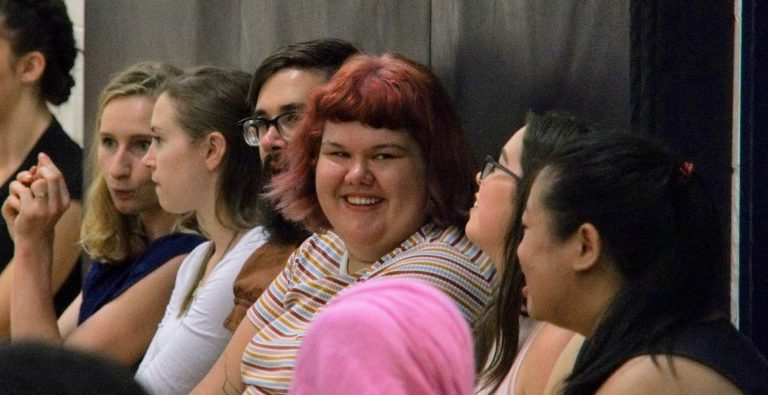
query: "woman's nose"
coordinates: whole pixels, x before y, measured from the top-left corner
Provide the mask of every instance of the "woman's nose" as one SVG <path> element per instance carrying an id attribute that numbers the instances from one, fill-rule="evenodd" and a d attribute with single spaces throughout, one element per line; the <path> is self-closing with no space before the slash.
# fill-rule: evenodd
<path id="1" fill-rule="evenodd" d="M 348 183 L 357 184 L 371 185 L 373 181 L 373 176 L 368 166 L 367 161 L 363 160 L 359 160 L 354 162 L 349 170 L 348 170 L 346 178 Z"/>
<path id="2" fill-rule="evenodd" d="M 120 178 L 129 176 L 131 171 L 131 166 L 124 149 L 121 148 L 117 150 L 109 167 L 107 170 L 110 176 L 114 178 Z"/>
<path id="3" fill-rule="evenodd" d="M 141 163 L 148 167 L 153 168 L 155 167 L 155 142 L 152 142 L 149 148 L 145 154 L 141 159 Z"/>

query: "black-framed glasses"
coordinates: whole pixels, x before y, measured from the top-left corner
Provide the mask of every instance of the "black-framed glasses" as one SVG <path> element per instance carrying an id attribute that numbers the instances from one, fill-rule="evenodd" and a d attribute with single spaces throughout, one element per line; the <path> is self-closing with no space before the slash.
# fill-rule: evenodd
<path id="1" fill-rule="evenodd" d="M 274 125 L 280 137 L 287 141 L 291 139 L 298 129 L 302 119 L 302 113 L 298 111 L 291 111 L 279 115 L 272 119 L 259 116 L 246 118 L 239 121 L 238 126 L 242 129 L 244 138 L 247 144 L 254 146 L 259 146 L 259 142 L 268 132 L 270 126 Z"/>
<path id="2" fill-rule="evenodd" d="M 497 169 L 498 169 L 510 176 L 518 182 L 521 182 L 521 177 L 510 170 L 506 167 L 497 162 L 491 155 L 486 156 L 484 165 L 480 176 L 480 180 L 482 180 L 492 173 Z"/>

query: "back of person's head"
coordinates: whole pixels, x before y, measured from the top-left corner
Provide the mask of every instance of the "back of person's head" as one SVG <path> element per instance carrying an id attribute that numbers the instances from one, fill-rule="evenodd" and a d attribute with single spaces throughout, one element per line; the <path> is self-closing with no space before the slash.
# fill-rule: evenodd
<path id="1" fill-rule="evenodd" d="M 315 90 L 308 101 L 306 117 L 302 129 L 287 148 L 288 170 L 275 178 L 273 196 L 280 196 L 278 206 L 287 218 L 304 223 L 309 228 L 315 230 L 328 229 L 329 223 L 318 204 L 315 193 L 312 167 L 318 156 L 325 122 L 358 122 L 373 128 L 383 128 L 405 132 L 412 136 L 418 145 L 426 165 L 427 179 L 414 182 L 426 182 L 428 195 L 427 212 L 429 219 L 443 226 L 464 226 L 473 195 L 473 165 L 468 142 L 457 113 L 447 92 L 436 75 L 426 66 L 397 54 L 386 54 L 379 56 L 359 55 L 348 60 L 328 82 Z"/>
<path id="2" fill-rule="evenodd" d="M 0 35 L 10 41 L 14 55 L 18 57 L 33 51 L 39 51 L 45 58 L 45 68 L 41 77 L 39 85 L 42 99 L 56 105 L 62 104 L 68 100 L 72 88 L 75 82 L 70 72 L 74 65 L 77 53 L 73 32 L 73 25 L 68 16 L 65 3 L 61 0 L 0 0 Z"/>
<path id="3" fill-rule="evenodd" d="M 540 168 L 544 159 L 551 154 L 555 147 L 564 141 L 590 133 L 593 129 L 584 121 L 569 113 L 561 111 L 553 111 L 540 114 L 529 112 L 526 118 L 526 126 L 521 157 L 521 164 L 524 175 L 533 173 Z"/>
<path id="4" fill-rule="evenodd" d="M 561 111 L 552 111 L 541 114 L 529 112 L 526 118 L 525 133 L 521 155 L 522 179 L 517 188 L 514 201 L 509 203 L 515 206 L 514 214 L 507 236 L 504 262 L 499 289 L 493 306 L 477 329 L 478 335 L 476 340 L 478 353 L 477 368 L 481 370 L 487 384 L 492 387 L 496 387 L 507 374 L 513 363 L 518 349 L 519 327 L 519 315 L 523 304 L 521 290 L 524 283 L 524 279 L 517 260 L 516 249 L 523 232 L 520 214 L 523 212 L 533 177 L 543 164 L 544 160 L 559 146 L 570 139 L 581 138 L 595 130 L 587 122 L 567 112 Z M 493 355 L 493 359 L 487 364 L 488 355 Z"/>
<path id="5" fill-rule="evenodd" d="M 305 70 L 315 70 L 325 74 L 326 78 L 330 78 L 343 63 L 350 57 L 361 52 L 356 46 L 344 40 L 332 38 L 300 42 L 288 45 L 279 48 L 259 65 L 252 78 L 248 95 L 248 102 L 251 109 L 255 106 L 262 87 L 267 80 L 279 71 L 290 68 Z"/>
<path id="6" fill-rule="evenodd" d="M 216 130 L 224 136 L 226 143 L 226 149 L 220 170 L 219 183 L 217 189 L 216 214 L 221 223 L 239 229 L 250 229 L 258 223 L 258 215 L 256 207 L 261 185 L 260 167 L 261 163 L 257 148 L 247 145 L 242 136 L 238 121 L 250 115 L 251 111 L 246 100 L 251 75 L 241 71 L 205 66 L 190 70 L 181 77 L 171 82 L 165 92 L 174 104 L 176 121 L 192 140 L 197 140 Z"/>
<path id="7" fill-rule="evenodd" d="M 471 337 L 468 324 L 451 299 L 440 291 L 425 283 L 413 280 L 379 278 L 342 291 L 312 323 L 298 353 L 291 390 L 291 394 L 338 394 L 342 393 L 391 394 L 473 394 L 473 355 Z"/>
<path id="8" fill-rule="evenodd" d="M 128 369 L 111 360 L 91 354 L 66 348 L 38 343 L 15 342 L 0 345 L 0 386 L 2 393 L 10 395 L 46 395 L 50 394 L 73 395 L 90 394 L 133 395 L 146 395 L 146 391 L 136 382 Z"/>
<path id="9" fill-rule="evenodd" d="M 549 214 L 553 236 L 562 240 L 570 236 L 584 223 L 592 224 L 599 233 L 602 257 L 621 277 L 621 288 L 590 338 L 567 383 L 566 393 L 593 393 L 621 361 L 649 344 L 659 341 L 672 342 L 676 328 L 714 313 L 721 304 L 718 291 L 728 269 L 727 257 L 713 200 L 690 164 L 677 161 L 666 147 L 640 134 L 612 132 L 596 134 L 592 137 L 568 142 L 555 151 L 537 177 L 544 185 L 542 206 Z"/>
<path id="10" fill-rule="evenodd" d="M 145 249 L 147 241 L 137 215 L 122 214 L 118 212 L 112 199 L 105 179 L 99 167 L 97 155 L 98 143 L 91 146 L 90 160 L 93 173 L 86 198 L 85 213 L 81 230 L 81 244 L 92 259 L 106 263 L 118 263 L 135 258 Z M 98 136 L 103 110 L 112 99 L 134 96 L 145 97 L 154 102 L 170 80 L 182 74 L 180 69 L 165 63 L 151 62 L 139 62 L 115 74 L 101 92 L 94 133 Z"/>

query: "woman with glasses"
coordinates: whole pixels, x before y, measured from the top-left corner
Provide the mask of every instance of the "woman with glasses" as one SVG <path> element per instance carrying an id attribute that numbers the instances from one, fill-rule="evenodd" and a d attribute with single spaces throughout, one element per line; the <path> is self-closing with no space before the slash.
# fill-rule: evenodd
<path id="1" fill-rule="evenodd" d="M 181 264 L 171 298 L 159 327 L 136 374 L 137 379 L 152 393 L 167 394 L 186 394 L 204 376 L 228 342 L 231 334 L 222 324 L 234 305 L 233 282 L 248 256 L 265 242 L 266 238 L 257 220 L 256 202 L 261 185 L 260 160 L 257 152 L 243 141 L 237 122 L 250 113 L 246 99 L 249 81 L 249 75 L 239 71 L 203 67 L 191 71 L 170 83 L 157 100 L 152 117 L 152 143 L 142 161 L 151 169 L 160 205 L 171 213 L 194 213 L 202 230 L 211 239 L 193 250 Z"/>
<path id="2" fill-rule="evenodd" d="M 543 393 L 555 363 L 561 355 L 563 349 L 573 337 L 573 332 L 532 320 L 520 314 L 523 303 L 521 292 L 523 281 L 519 266 L 514 260 L 514 251 L 507 250 L 507 242 L 520 236 L 508 233 L 520 219 L 520 196 L 529 175 L 535 173 L 544 157 L 550 154 L 563 141 L 589 133 L 590 129 L 565 114 L 551 113 L 540 115 L 529 113 L 526 125 L 515 132 L 502 149 L 498 162 L 489 156 L 477 178 L 478 190 L 465 230 L 468 237 L 492 257 L 503 280 L 504 286 L 497 291 L 494 301 L 489 307 L 476 331 L 477 364 L 479 372 L 478 390 L 482 393 L 513 394 L 538 394 Z M 501 305 L 507 306 L 514 314 L 499 315 Z"/>
<path id="3" fill-rule="evenodd" d="M 298 350 L 312 320 L 334 296 L 350 285 L 381 277 L 417 279 L 441 290 L 455 302 L 468 322 L 473 323 L 489 301 L 495 271 L 489 258 L 464 236 L 463 229 L 472 191 L 472 163 L 467 141 L 449 96 L 430 68 L 398 55 L 386 54 L 381 56 L 357 56 L 347 61 L 328 83 L 316 89 L 308 102 L 305 120 L 284 154 L 286 170 L 274 178 L 270 195 L 287 218 L 301 222 L 315 232 L 291 256 L 285 269 L 255 303 L 239 326 L 219 364 L 226 367 L 226 377 L 219 385 L 228 392 L 288 392 Z"/>

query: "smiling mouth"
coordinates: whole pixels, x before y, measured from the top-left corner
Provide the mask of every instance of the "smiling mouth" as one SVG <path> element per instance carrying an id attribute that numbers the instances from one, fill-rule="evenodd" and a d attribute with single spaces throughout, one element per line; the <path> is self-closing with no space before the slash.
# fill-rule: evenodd
<path id="1" fill-rule="evenodd" d="M 380 203 L 385 199 L 370 197 L 348 196 L 345 199 L 347 203 L 354 205 L 361 206 L 371 206 Z"/>

